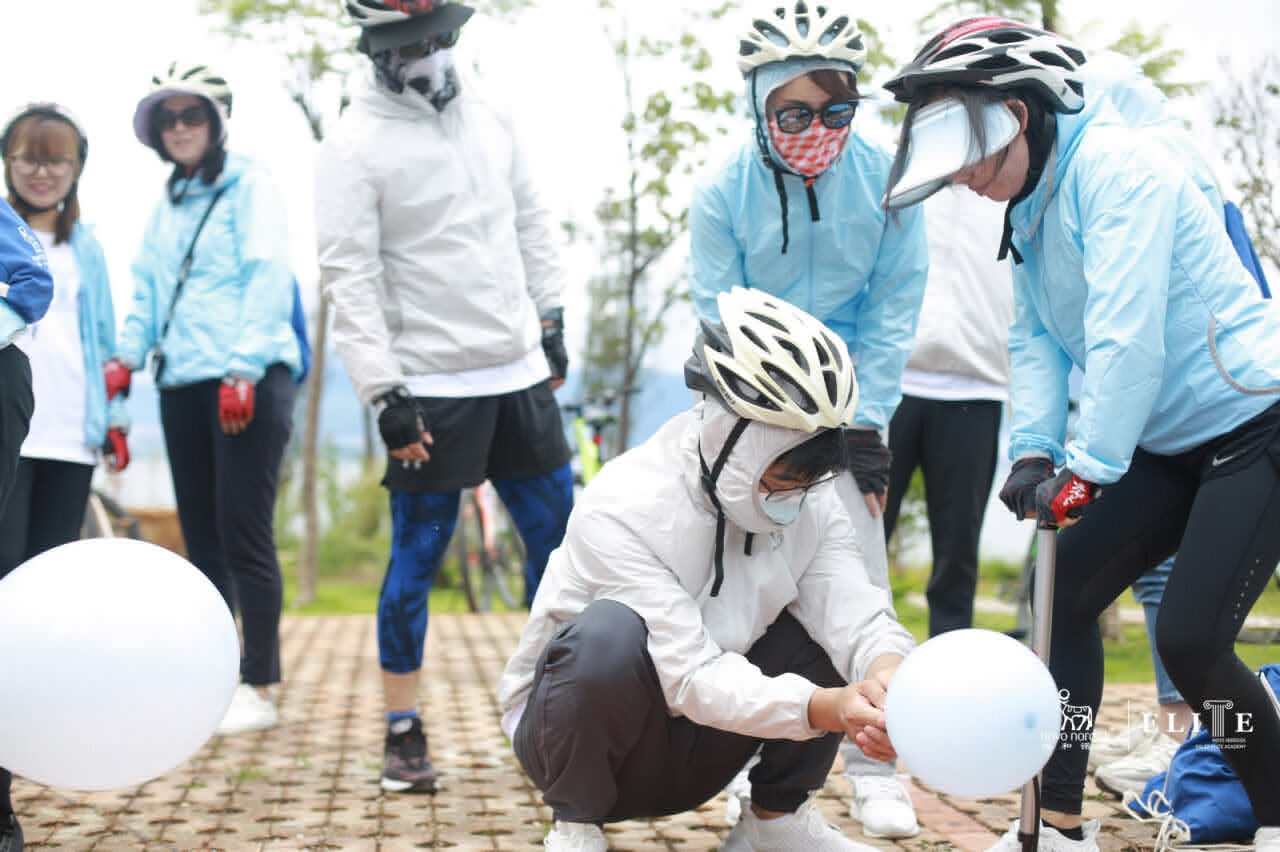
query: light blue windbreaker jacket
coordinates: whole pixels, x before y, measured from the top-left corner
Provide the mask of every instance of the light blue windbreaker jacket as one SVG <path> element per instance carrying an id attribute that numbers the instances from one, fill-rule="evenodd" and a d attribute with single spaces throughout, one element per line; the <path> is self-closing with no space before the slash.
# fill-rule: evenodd
<path id="1" fill-rule="evenodd" d="M 46 313 L 52 298 L 53 288 L 46 254 L 39 240 L 7 202 L 0 198 L 0 348 L 9 345 L 15 336 Z"/>
<path id="2" fill-rule="evenodd" d="M 927 277 L 928 253 L 922 209 L 914 207 L 890 216 L 881 207 L 891 160 L 888 154 L 852 133 L 839 160 L 813 183 L 821 220 L 812 222 L 803 179 L 785 174 L 789 243 L 784 255 L 781 207 L 772 171 L 763 161 L 754 139 L 749 141 L 727 163 L 696 185 L 689 215 L 691 243 L 690 292 L 699 318 L 719 322 L 716 294 L 737 285 L 763 289 L 811 313 L 844 339 L 856 364 L 859 398 L 853 424 L 884 430 L 901 398 L 901 375 L 912 348 Z"/>
<path id="3" fill-rule="evenodd" d="M 197 240 L 189 275 L 175 305 L 172 321 L 160 348 L 167 359 L 160 387 L 170 388 L 234 374 L 257 383 L 272 363 L 284 363 L 297 378 L 300 371 L 300 353 L 291 322 L 294 283 L 283 197 L 263 166 L 243 156 L 229 153 L 222 173 L 212 187 L 197 177 L 186 181 L 185 193 L 176 205 L 164 198 L 157 204 L 147 225 L 140 251 L 132 266 L 135 288 L 133 304 L 120 332 L 117 356 L 128 366 L 138 368 L 160 337 L 182 263 L 197 226 L 219 187 L 226 186 Z"/>
<path id="4" fill-rule="evenodd" d="M 1182 453 L 1227 432 L 1280 400 L 1274 393 L 1245 393 L 1227 380 L 1255 391 L 1280 387 L 1280 319 L 1243 266 L 1225 231 L 1221 200 L 1204 163 L 1181 130 L 1161 121 L 1157 103 L 1146 101 L 1147 110 L 1136 108 L 1143 98 L 1162 98 L 1154 87 L 1121 84 L 1116 100 L 1127 105 L 1123 119 L 1111 97 L 1086 81 L 1086 107 L 1077 115 L 1059 115 L 1056 146 L 1034 192 L 1012 209 L 1013 244 L 1024 260 L 1014 271 L 1016 317 L 1010 333 L 1013 412 L 1009 457 L 1044 454 L 1087 480 L 1105 485 L 1124 475 L 1136 447 L 1161 455 Z M 1083 371 L 1074 437 L 1065 444 L 1069 373 L 1074 363 Z M 1209 345 L 1212 324 L 1217 345 Z"/>
<path id="5" fill-rule="evenodd" d="M 79 328 L 83 351 L 86 380 L 86 405 L 85 444 L 96 449 L 103 445 L 108 428 L 118 427 L 127 430 L 129 423 L 122 396 L 107 402 L 105 383 L 102 378 L 103 364 L 115 353 L 116 323 L 108 271 L 102 247 L 90 228 L 78 222 L 73 228 L 69 241 L 82 277 L 79 298 Z"/>

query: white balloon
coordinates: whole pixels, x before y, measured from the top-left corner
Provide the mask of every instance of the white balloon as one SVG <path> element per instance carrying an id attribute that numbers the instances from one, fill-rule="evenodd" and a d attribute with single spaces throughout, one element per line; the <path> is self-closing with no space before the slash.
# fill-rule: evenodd
<path id="1" fill-rule="evenodd" d="M 966 798 L 980 798 L 1004 794 L 1018 788 L 1038 774 L 1054 750 L 1060 731 L 1059 693 L 1046 666 L 1029 648 L 1009 636 L 989 630 L 966 629 L 943 633 L 924 642 L 907 655 L 891 679 L 886 696 L 886 723 L 889 737 L 906 769 L 926 784 L 943 793 Z"/>
<path id="2" fill-rule="evenodd" d="M 15 774 L 48 786 L 89 791 L 135 786 L 162 775 L 186 760 L 208 740 L 228 707 L 239 679 L 239 641 L 233 616 L 213 584 L 189 562 L 165 548 L 130 539 L 89 539 L 59 546 L 30 559 L 0 581 L 0 764 Z"/>

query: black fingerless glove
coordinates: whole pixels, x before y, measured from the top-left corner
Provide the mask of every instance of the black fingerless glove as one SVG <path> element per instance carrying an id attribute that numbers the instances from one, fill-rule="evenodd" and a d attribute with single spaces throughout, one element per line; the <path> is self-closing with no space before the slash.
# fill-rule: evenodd
<path id="1" fill-rule="evenodd" d="M 999 498 L 1019 520 L 1037 516 L 1036 490 L 1039 485 L 1053 476 L 1053 463 L 1048 457 L 1023 457 L 1014 462 L 1010 473 L 999 493 Z"/>
<path id="2" fill-rule="evenodd" d="M 568 357 L 563 338 L 563 308 L 556 308 L 549 311 L 541 317 L 542 327 L 542 347 L 550 367 L 553 379 L 563 379 L 567 376 Z"/>
<path id="3" fill-rule="evenodd" d="M 425 412 L 406 387 L 397 386 L 375 398 L 374 403 L 381 408 L 378 418 L 378 426 L 381 437 L 389 450 L 398 450 L 422 441 L 422 433 L 430 430 Z"/>
<path id="4" fill-rule="evenodd" d="M 887 492 L 892 454 L 884 444 L 878 431 L 873 429 L 845 429 L 846 447 L 846 465 L 853 475 L 861 493 L 880 496 Z"/>

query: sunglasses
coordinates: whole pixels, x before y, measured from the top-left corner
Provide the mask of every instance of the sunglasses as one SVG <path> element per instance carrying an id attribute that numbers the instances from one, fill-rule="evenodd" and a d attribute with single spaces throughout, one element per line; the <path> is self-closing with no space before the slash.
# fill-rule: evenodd
<path id="1" fill-rule="evenodd" d="M 208 110 L 202 105 L 197 104 L 185 108 L 178 112 L 162 108 L 158 110 L 156 120 L 159 127 L 165 131 L 173 130 L 179 122 L 189 128 L 197 128 L 205 126 L 209 120 Z"/>
<path id="2" fill-rule="evenodd" d="M 423 40 L 404 45 L 397 49 L 401 57 L 407 59 L 418 58 L 429 55 L 439 49 L 446 49 L 455 46 L 459 39 L 460 31 L 456 29 L 447 32 L 438 34 Z"/>
<path id="3" fill-rule="evenodd" d="M 774 111 L 774 115 L 778 128 L 783 132 L 789 134 L 799 133 L 809 128 L 815 117 L 819 117 L 824 126 L 831 129 L 843 128 L 850 124 L 856 111 L 856 101 L 840 101 L 831 103 L 817 110 L 803 106 L 792 106 Z"/>

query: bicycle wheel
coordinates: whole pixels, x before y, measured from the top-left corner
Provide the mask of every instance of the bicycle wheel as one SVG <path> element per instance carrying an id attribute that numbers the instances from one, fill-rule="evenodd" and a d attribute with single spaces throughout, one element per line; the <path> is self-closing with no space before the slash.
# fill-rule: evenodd
<path id="1" fill-rule="evenodd" d="M 483 592 L 486 576 L 484 540 L 481 515 L 476 504 L 474 492 L 468 488 L 461 495 L 458 518 L 453 538 L 455 555 L 466 601 L 471 612 L 481 612 L 483 605 Z"/>
<path id="2" fill-rule="evenodd" d="M 494 551 L 487 554 L 485 600 L 487 610 L 492 604 L 495 593 L 507 610 L 516 610 L 524 607 L 525 588 L 524 569 L 526 558 L 523 542 L 516 527 L 505 507 L 499 499 L 494 535 Z"/>

